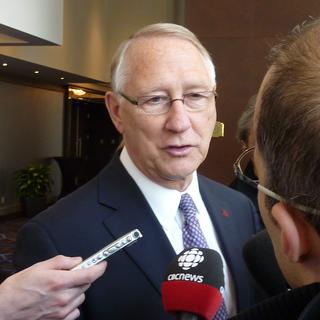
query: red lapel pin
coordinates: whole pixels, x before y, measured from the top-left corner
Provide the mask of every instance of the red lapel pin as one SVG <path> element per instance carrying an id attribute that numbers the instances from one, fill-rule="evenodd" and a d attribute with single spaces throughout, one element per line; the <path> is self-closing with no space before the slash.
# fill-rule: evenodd
<path id="1" fill-rule="evenodd" d="M 226 218 L 230 216 L 230 215 L 229 211 L 228 211 L 224 209 L 222 209 L 222 213 L 225 218 L 226 216 Z"/>

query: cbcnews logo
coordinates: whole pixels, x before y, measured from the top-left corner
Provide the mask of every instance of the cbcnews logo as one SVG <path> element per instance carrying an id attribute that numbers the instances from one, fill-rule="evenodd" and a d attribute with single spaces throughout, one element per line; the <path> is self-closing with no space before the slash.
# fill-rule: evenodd
<path id="1" fill-rule="evenodd" d="M 204 261 L 204 259 L 203 252 L 197 248 L 193 248 L 183 253 L 178 259 L 178 266 L 182 268 L 184 270 L 188 270 L 199 265 L 200 263 Z"/>
<path id="2" fill-rule="evenodd" d="M 183 253 L 178 259 L 178 266 L 184 270 L 188 270 L 197 266 L 204 261 L 204 257 L 202 251 L 196 248 L 193 248 Z M 169 274 L 167 279 L 170 281 L 179 280 L 187 281 L 191 281 L 195 282 L 202 283 L 203 281 L 204 276 L 200 275 L 196 275 L 187 273 L 176 273 L 172 274 Z"/>

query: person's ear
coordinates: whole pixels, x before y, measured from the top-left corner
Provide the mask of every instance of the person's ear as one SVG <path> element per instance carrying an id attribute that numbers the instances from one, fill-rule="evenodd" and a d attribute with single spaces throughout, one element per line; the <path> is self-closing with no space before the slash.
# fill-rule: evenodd
<path id="1" fill-rule="evenodd" d="M 276 222 L 278 227 L 280 230 L 280 242 L 282 253 L 286 256 L 289 261 L 294 262 L 299 262 L 301 257 L 302 257 L 307 253 L 308 249 L 307 233 L 306 222 L 303 217 L 290 208 L 284 204 L 279 202 L 273 206 L 271 210 L 271 214 Z"/>
<path id="2" fill-rule="evenodd" d="M 119 132 L 120 133 L 122 134 L 123 132 L 122 119 L 121 121 L 120 109 L 119 100 L 115 93 L 114 93 L 110 91 L 105 94 L 105 101 L 106 107 L 109 113 L 111 119 L 113 123 Z"/>

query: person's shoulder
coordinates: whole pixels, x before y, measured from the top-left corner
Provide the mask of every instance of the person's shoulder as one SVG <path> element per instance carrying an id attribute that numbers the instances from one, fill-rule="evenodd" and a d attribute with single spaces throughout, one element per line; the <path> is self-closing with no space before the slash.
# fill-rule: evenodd
<path id="1" fill-rule="evenodd" d="M 202 175 L 198 175 L 200 191 L 202 189 L 207 189 L 216 194 L 225 197 L 225 196 L 230 197 L 232 198 L 230 199 L 237 199 L 240 201 L 249 201 L 248 197 L 247 197 L 240 192 L 228 186 L 216 181 Z"/>

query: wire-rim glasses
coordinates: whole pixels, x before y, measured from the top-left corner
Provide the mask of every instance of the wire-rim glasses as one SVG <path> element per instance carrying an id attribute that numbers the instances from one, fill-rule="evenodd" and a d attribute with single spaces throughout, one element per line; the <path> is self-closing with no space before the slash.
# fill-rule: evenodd
<path id="1" fill-rule="evenodd" d="M 244 170 L 243 169 L 246 164 L 248 159 L 253 159 L 253 154 L 255 147 L 251 147 L 244 150 L 239 156 L 236 160 L 233 165 L 235 176 L 244 182 L 253 187 L 257 189 L 261 192 L 270 197 L 276 200 L 287 204 L 296 209 L 313 214 L 320 214 L 320 210 L 306 206 L 296 203 L 292 200 L 288 200 L 267 188 L 259 184 L 259 180 L 253 179 L 244 174 Z"/>
<path id="2" fill-rule="evenodd" d="M 168 112 L 171 106 L 174 101 L 181 101 L 185 106 L 187 110 L 195 112 L 204 110 L 212 103 L 213 97 L 217 97 L 215 89 L 211 90 L 198 92 L 193 92 L 185 94 L 181 98 L 177 98 L 173 99 L 167 95 L 150 95 L 138 97 L 136 100 L 130 98 L 125 94 L 123 92 L 119 92 L 120 97 L 121 96 L 132 104 L 138 107 L 142 111 L 147 114 L 160 115 Z"/>

